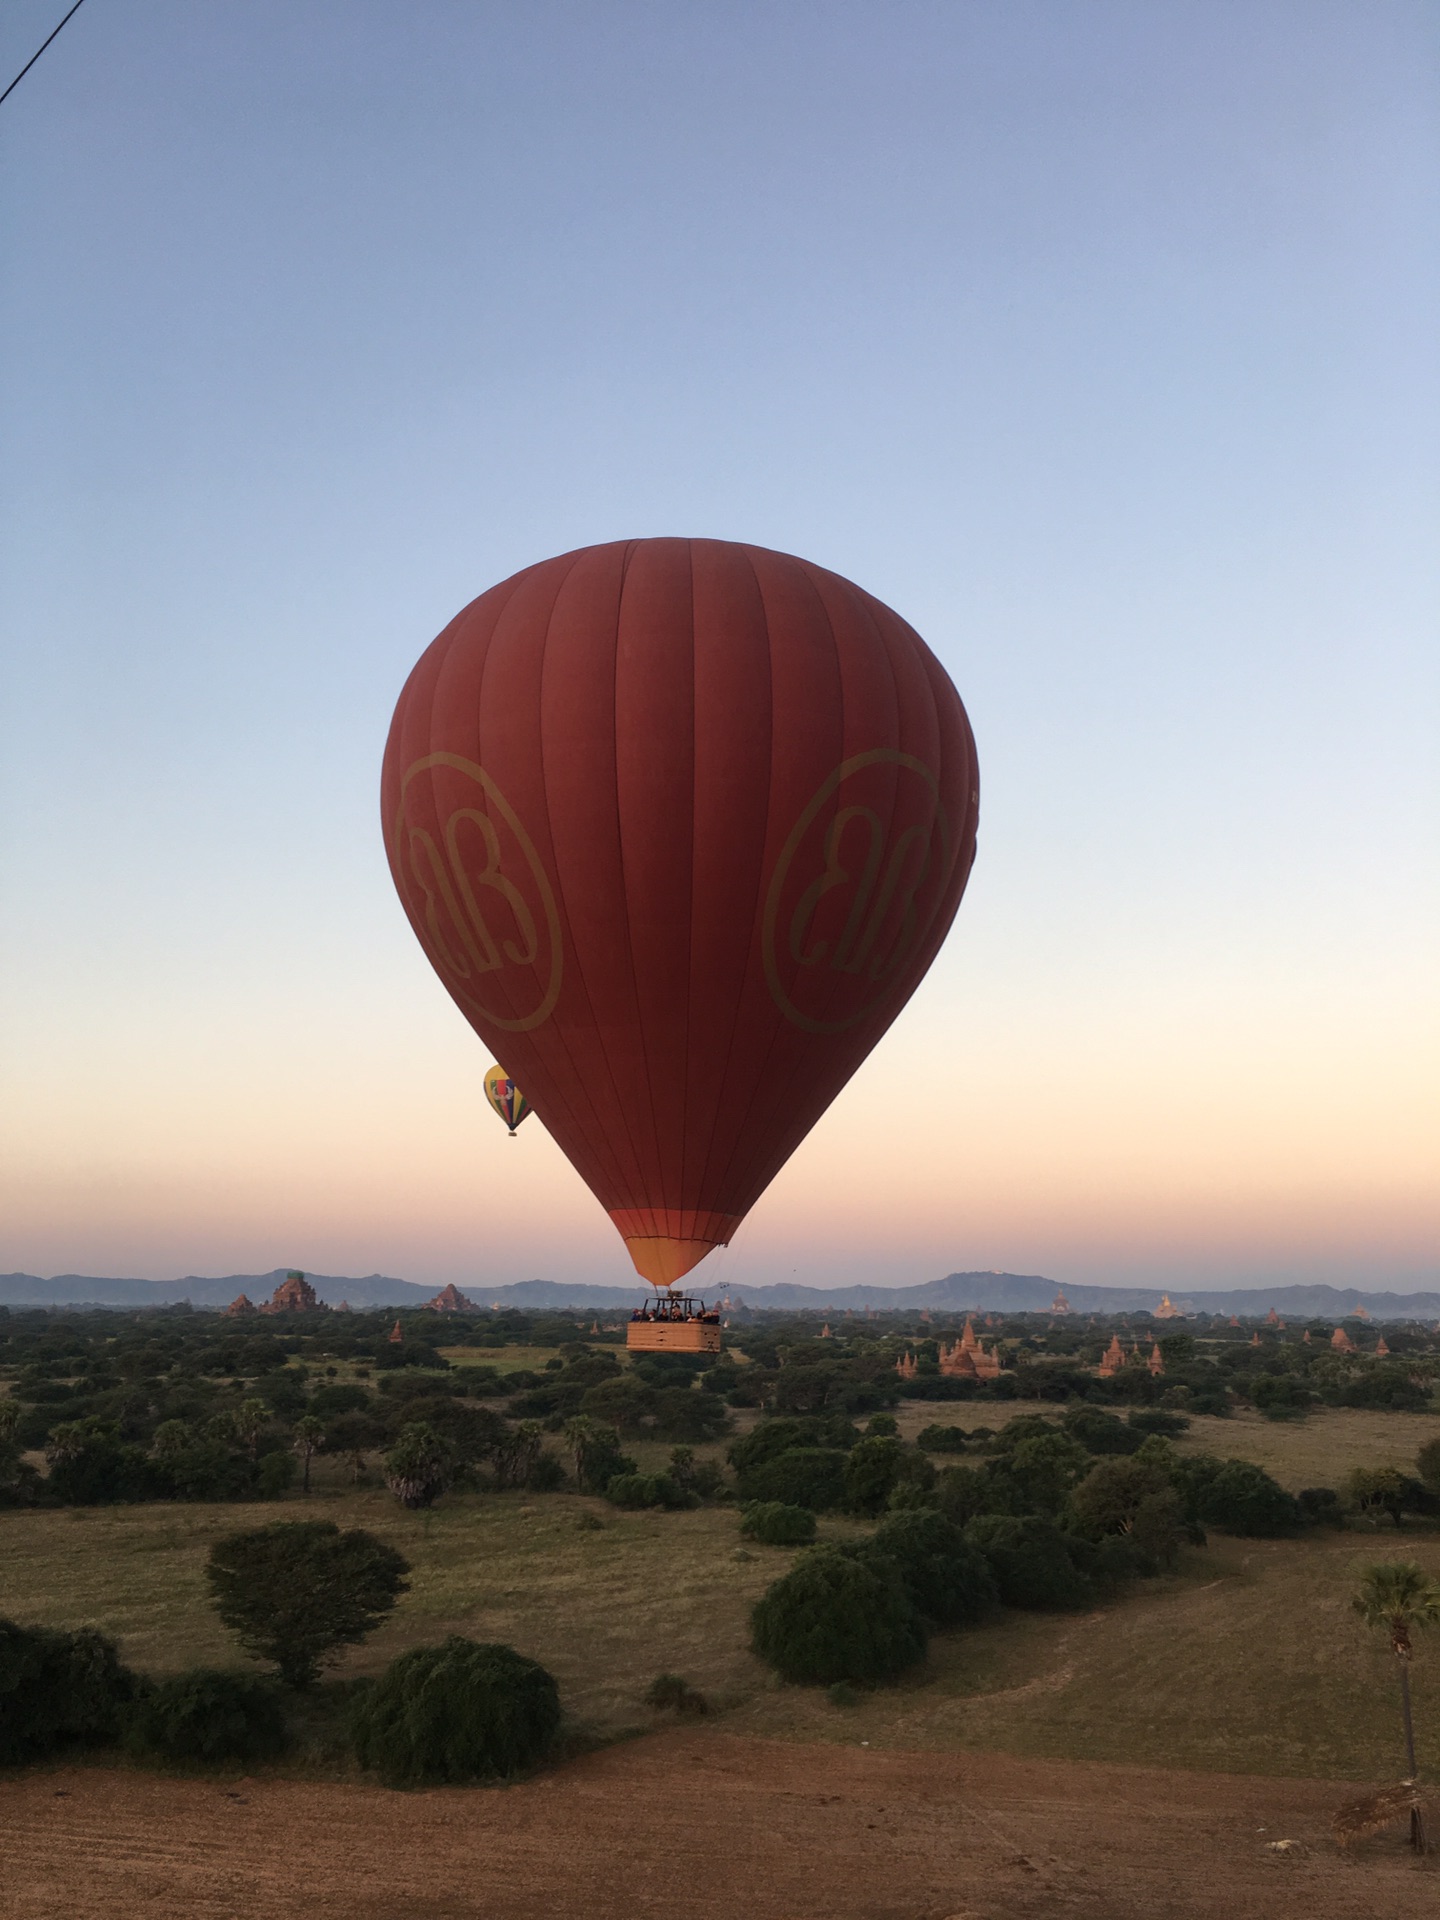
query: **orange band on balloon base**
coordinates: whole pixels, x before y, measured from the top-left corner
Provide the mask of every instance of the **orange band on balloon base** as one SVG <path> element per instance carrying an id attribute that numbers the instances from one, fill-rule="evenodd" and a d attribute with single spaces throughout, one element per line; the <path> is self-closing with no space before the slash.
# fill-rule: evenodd
<path id="1" fill-rule="evenodd" d="M 727 1244 L 741 1217 L 736 1215 L 687 1209 L 616 1209 L 609 1215 L 628 1246 L 636 1271 L 651 1284 L 660 1289 L 672 1287 L 698 1264 L 718 1245 Z"/>
<path id="2" fill-rule="evenodd" d="M 717 1243 L 710 1241 L 664 1237 L 626 1236 L 626 1243 L 637 1272 L 654 1287 L 664 1290 L 672 1287 L 704 1259 Z"/>

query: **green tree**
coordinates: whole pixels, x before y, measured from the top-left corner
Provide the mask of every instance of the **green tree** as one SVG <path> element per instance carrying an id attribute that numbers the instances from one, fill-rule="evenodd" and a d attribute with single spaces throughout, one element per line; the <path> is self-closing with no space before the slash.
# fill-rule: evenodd
<path id="1" fill-rule="evenodd" d="M 1080 1608 L 1091 1603 L 1095 1593 L 1089 1578 L 1078 1571 L 1060 1530 L 1049 1520 L 1040 1516 L 980 1515 L 965 1528 L 966 1541 L 980 1550 L 990 1564 L 1003 1604 L 1022 1609 L 1063 1610 Z"/>
<path id="2" fill-rule="evenodd" d="M 844 1474 L 845 1504 L 853 1513 L 875 1515 L 883 1510 L 895 1488 L 903 1482 L 927 1488 L 935 1482 L 935 1468 L 923 1453 L 906 1447 L 897 1436 L 878 1434 L 862 1438 L 848 1453 Z"/>
<path id="3" fill-rule="evenodd" d="M 1161 1466 L 1129 1457 L 1100 1459 L 1070 1497 L 1070 1513 L 1081 1534 L 1096 1541 L 1115 1536 L 1128 1536 L 1152 1567 L 1170 1569 L 1176 1564 L 1185 1530 L 1180 1498 Z"/>
<path id="4" fill-rule="evenodd" d="M 1399 1663 L 1408 1781 L 1414 1782 L 1417 1772 L 1409 1678 L 1413 1629 L 1440 1624 L 1440 1587 L 1414 1561 L 1373 1564 L 1364 1571 L 1360 1587 L 1351 1604 L 1366 1626 L 1382 1628 L 1389 1634 L 1391 1649 Z M 1419 1806 L 1411 1809 L 1411 1842 L 1417 1852 L 1425 1852 L 1425 1838 Z"/>
<path id="5" fill-rule="evenodd" d="M 108 1745 L 119 1733 L 125 1712 L 138 1693 L 138 1677 L 120 1665 L 114 1643 L 93 1630 L 66 1631 L 25 1627 L 0 1618 L 0 1766 L 22 1764 L 67 1746 Z"/>
<path id="6" fill-rule="evenodd" d="M 231 1417 L 238 1442 L 244 1447 L 252 1461 L 257 1458 L 259 1441 L 270 1419 L 270 1411 L 264 1400 L 254 1397 L 245 1399 Z"/>
<path id="7" fill-rule="evenodd" d="M 1288 1373 L 1260 1375 L 1251 1382 L 1249 1390 L 1251 1400 L 1256 1409 L 1272 1420 L 1301 1419 L 1318 1398 L 1299 1376 Z"/>
<path id="8" fill-rule="evenodd" d="M 1093 1455 L 1132 1455 L 1143 1443 L 1143 1433 L 1137 1430 L 1133 1422 L 1129 1426 L 1117 1416 L 1092 1405 L 1082 1405 L 1064 1414 L 1062 1425 L 1066 1434 Z"/>
<path id="9" fill-rule="evenodd" d="M 274 1662 L 287 1684 L 300 1689 L 311 1684 L 340 1647 L 362 1641 L 393 1608 L 399 1595 L 408 1589 L 409 1565 L 398 1552 L 365 1530 L 352 1529 L 342 1533 L 332 1521 L 283 1522 L 225 1536 L 212 1546 L 206 1569 L 207 1583 L 223 1624 L 236 1634 L 246 1651 Z"/>
<path id="10" fill-rule="evenodd" d="M 581 1401 L 580 1411 L 591 1419 L 609 1424 L 621 1437 L 634 1437 L 644 1432 L 653 1421 L 659 1399 L 659 1391 L 639 1379 L 623 1375 L 608 1379 L 587 1389 Z"/>
<path id="11" fill-rule="evenodd" d="M 792 1447 L 764 1461 L 762 1465 L 747 1470 L 739 1483 L 741 1500 L 776 1501 L 824 1512 L 840 1505 L 845 1498 L 846 1454 L 838 1449 L 809 1446 Z"/>
<path id="12" fill-rule="evenodd" d="M 426 1422 L 417 1422 L 403 1428 L 383 1461 L 386 1484 L 402 1505 L 412 1510 L 430 1507 L 449 1484 L 453 1461 L 452 1451 L 445 1437 Z"/>
<path id="13" fill-rule="evenodd" d="M 1416 1460 L 1416 1471 L 1423 1484 L 1432 1492 L 1440 1493 L 1440 1437 L 1426 1443 L 1420 1450 Z M 4 1405 L 0 1402 L 0 1416 L 4 1415 Z"/>
<path id="14" fill-rule="evenodd" d="M 755 1502 L 744 1510 L 740 1530 L 743 1536 L 754 1539 L 762 1544 L 783 1547 L 808 1545 L 814 1541 L 816 1533 L 816 1518 L 810 1509 L 777 1502 Z"/>
<path id="15" fill-rule="evenodd" d="M 503 1489 L 525 1485 L 541 1451 L 543 1440 L 543 1428 L 538 1420 L 521 1420 L 491 1447 L 491 1456 L 497 1488 Z"/>
<path id="16" fill-rule="evenodd" d="M 1066 1434 L 1052 1429 L 1027 1436 L 994 1463 L 994 1478 L 1011 1483 L 1018 1495 L 1018 1511 L 1056 1516 L 1061 1511 L 1072 1488 L 1091 1467 L 1092 1459 L 1084 1446 Z"/>
<path id="17" fill-rule="evenodd" d="M 603 1493 L 610 1479 L 621 1473 L 636 1471 L 635 1463 L 622 1453 L 614 1430 L 582 1414 L 572 1418 L 563 1428 L 563 1437 L 571 1458 L 577 1486 L 582 1493 Z"/>
<path id="18" fill-rule="evenodd" d="M 23 1451 L 18 1434 L 21 1407 L 13 1400 L 7 1397 L 0 1400 L 0 1505 L 26 1503 L 39 1483 L 39 1477 L 23 1458 Z"/>
<path id="19" fill-rule="evenodd" d="M 894 1562 L 880 1556 L 868 1560 L 824 1544 L 803 1551 L 791 1571 L 773 1584 L 752 1611 L 753 1649 L 788 1682 L 813 1685 L 889 1680 L 925 1656 L 925 1628 Z"/>
<path id="20" fill-rule="evenodd" d="M 124 1740 L 131 1750 L 173 1762 L 209 1764 L 272 1759 L 286 1746 L 286 1728 L 274 1680 L 253 1675 L 197 1667 L 148 1685 L 128 1717 Z"/>
<path id="21" fill-rule="evenodd" d="M 894 1560 L 912 1600 L 923 1617 L 938 1628 L 947 1628 L 977 1623 L 999 1607 L 999 1591 L 985 1555 L 969 1543 L 961 1529 L 933 1508 L 893 1514 L 881 1523 L 870 1541 L 859 1549 L 862 1555 L 878 1554 Z"/>
<path id="22" fill-rule="evenodd" d="M 536 1765 L 549 1752 L 559 1729 L 561 1710 L 556 1682 L 546 1669 L 507 1646 L 475 1642 L 453 1635 L 438 1647 L 419 1647 L 401 1655 L 357 1703 L 351 1728 L 360 1765 L 377 1770 L 393 1786 L 436 1784 L 511 1777 Z"/>
<path id="23" fill-rule="evenodd" d="M 1347 1477 L 1345 1491 L 1348 1501 L 1356 1510 L 1367 1516 L 1382 1513 L 1388 1514 L 1398 1529 L 1402 1524 L 1402 1512 L 1406 1496 L 1406 1478 L 1396 1469 L 1387 1467 L 1373 1468 L 1355 1468 Z"/>
<path id="24" fill-rule="evenodd" d="M 302 1492 L 307 1496 L 310 1491 L 311 1463 L 314 1454 L 325 1441 L 325 1428 L 321 1420 L 312 1415 L 304 1415 L 295 1424 L 293 1431 L 293 1448 L 302 1461 Z"/>
<path id="25" fill-rule="evenodd" d="M 379 1422 L 368 1412 L 356 1409 L 346 1411 L 330 1418 L 326 1430 L 326 1448 L 331 1451 L 344 1454 L 351 1468 L 353 1484 L 358 1484 L 366 1465 L 365 1454 L 383 1443 L 384 1431 Z"/>

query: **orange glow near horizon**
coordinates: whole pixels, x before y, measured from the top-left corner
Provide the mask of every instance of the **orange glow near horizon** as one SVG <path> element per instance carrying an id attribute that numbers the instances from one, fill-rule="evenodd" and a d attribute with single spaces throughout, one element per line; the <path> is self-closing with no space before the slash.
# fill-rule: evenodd
<path id="1" fill-rule="evenodd" d="M 837 1278 L 909 1284 L 964 1269 L 1043 1272 L 1061 1280 L 1205 1287 L 1302 1276 L 1421 1288 L 1433 1279 L 1435 1138 L 1404 1021 L 1373 1021 L 1318 1051 L 1308 1022 L 1227 1011 L 1211 1022 L 1115 1015 L 1082 1046 L 991 1008 L 986 1022 L 927 988 L 761 1200 L 731 1245 L 696 1271 L 709 1287 Z M 278 1266 L 487 1285 L 534 1277 L 626 1284 L 632 1273 L 619 1237 L 533 1117 L 512 1141 L 480 1097 L 481 1051 L 444 1009 L 423 1001 L 403 1033 L 353 1056 L 342 1079 L 299 1029 L 277 1034 L 259 1060 L 239 1053 L 197 1088 L 190 1059 L 150 1060 L 147 1080 L 53 1086 L 7 1127 L 6 1265 L 25 1271 L 144 1275 L 262 1271 Z"/>

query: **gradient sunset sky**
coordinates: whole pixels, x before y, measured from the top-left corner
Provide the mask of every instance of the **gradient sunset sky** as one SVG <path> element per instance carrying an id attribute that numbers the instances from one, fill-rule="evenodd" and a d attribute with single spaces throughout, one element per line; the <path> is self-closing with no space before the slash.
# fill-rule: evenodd
<path id="1" fill-rule="evenodd" d="M 587 542 L 666 532 L 740 539 L 801 554 L 856 580 L 912 621 L 948 667 L 972 716 L 983 774 L 979 858 L 953 934 L 907 1012 L 698 1283 L 917 1281 L 979 1267 L 1183 1290 L 1306 1279 L 1414 1289 L 1437 1281 L 1440 384 L 1440 13 L 1409 0 L 687 1 L 89 0 L 0 111 L 0 672 L 0 969 L 0 1270 L 170 1277 L 286 1267 L 432 1281 L 625 1280 L 620 1239 L 536 1122 L 511 1143 L 480 1096 L 487 1056 L 431 972 L 393 895 L 377 821 L 380 750 L 413 659 L 465 601 L 527 563 Z M 8 0 L 0 58 L 7 79 L 56 23 L 62 0 Z"/>

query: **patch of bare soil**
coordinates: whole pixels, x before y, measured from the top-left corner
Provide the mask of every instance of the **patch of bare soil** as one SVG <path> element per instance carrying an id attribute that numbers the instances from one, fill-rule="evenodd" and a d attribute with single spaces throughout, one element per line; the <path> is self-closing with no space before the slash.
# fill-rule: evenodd
<path id="1" fill-rule="evenodd" d="M 33 1771 L 0 1783 L 0 1911 L 7 1920 L 460 1920 L 647 1920 L 648 1916 L 773 1920 L 1223 1920 L 1432 1920 L 1440 1903 L 1440 1862 L 1408 1855 L 1399 1830 L 1343 1855 L 1328 1836 L 1329 1813 L 1358 1789 L 1339 1783 L 1183 1773 L 972 1754 L 915 1753 L 765 1741 L 698 1727 L 667 1732 L 592 1755 L 516 1789 L 393 1793 L 376 1787 L 273 1781 L 214 1782 L 91 1768 Z"/>

